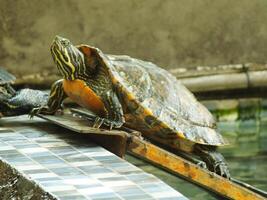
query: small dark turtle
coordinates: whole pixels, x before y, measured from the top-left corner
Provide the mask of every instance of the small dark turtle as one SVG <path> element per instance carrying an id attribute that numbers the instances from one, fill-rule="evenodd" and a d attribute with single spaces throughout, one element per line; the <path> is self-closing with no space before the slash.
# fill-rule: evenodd
<path id="1" fill-rule="evenodd" d="M 98 127 L 104 124 L 113 127 L 119 127 L 123 125 L 142 132 L 145 137 L 164 145 L 181 151 L 198 155 L 207 163 L 209 169 L 223 176 L 228 177 L 230 176 L 222 155 L 216 151 L 216 147 L 226 144 L 220 134 L 215 129 L 216 125 L 212 116 L 206 108 L 197 101 L 191 92 L 190 92 L 173 76 L 168 72 L 152 63 L 132 58 L 128 56 L 123 56 L 105 55 L 99 49 L 86 45 L 73 46 L 68 39 L 57 36 L 52 44 L 51 49 L 52 56 L 60 72 L 64 78 L 58 81 L 52 86 L 49 100 L 47 106 L 32 110 L 32 114 L 39 112 L 46 114 L 53 114 L 59 108 L 66 97 L 69 97 L 80 105 L 95 112 L 99 116 L 96 121 Z"/>
<path id="2" fill-rule="evenodd" d="M 49 96 L 47 92 L 45 92 L 38 90 L 26 89 L 22 89 L 18 91 L 15 90 L 11 85 L 15 80 L 17 78 L 2 68 L 0 68 L 0 115 L 1 117 L 6 116 L 13 116 L 27 114 L 34 108 L 41 106 L 46 105 Z"/>

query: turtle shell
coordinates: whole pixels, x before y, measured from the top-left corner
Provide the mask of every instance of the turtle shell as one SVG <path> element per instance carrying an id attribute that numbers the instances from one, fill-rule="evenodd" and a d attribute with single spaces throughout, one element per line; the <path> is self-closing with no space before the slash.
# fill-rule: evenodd
<path id="1" fill-rule="evenodd" d="M 110 77 L 115 87 L 123 107 L 126 117 L 126 121 L 129 126 L 147 134 L 149 136 L 153 135 L 159 138 L 172 140 L 177 137 L 188 140 L 194 143 L 217 146 L 227 144 L 216 129 L 216 124 L 210 112 L 203 105 L 199 103 L 191 92 L 187 89 L 172 75 L 167 71 L 150 62 L 148 62 L 126 56 L 105 55 L 97 48 L 89 47 L 97 53 L 102 64 L 109 72 Z"/>
<path id="2" fill-rule="evenodd" d="M 11 74 L 4 69 L 0 67 L 0 85 L 8 84 L 14 82 L 16 78 Z"/>

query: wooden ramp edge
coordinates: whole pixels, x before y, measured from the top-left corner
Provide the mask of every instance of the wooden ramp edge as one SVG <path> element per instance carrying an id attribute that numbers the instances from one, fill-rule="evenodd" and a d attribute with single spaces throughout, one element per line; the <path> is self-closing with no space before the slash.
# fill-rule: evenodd
<path id="1" fill-rule="evenodd" d="M 142 158 L 155 164 L 169 171 L 185 178 L 189 181 L 197 184 L 203 187 L 220 195 L 232 199 L 253 200 L 266 199 L 259 195 L 254 192 L 234 183 L 233 182 L 218 175 L 202 168 L 186 160 L 181 157 L 171 153 L 152 144 L 139 139 L 139 138 L 134 137 L 128 148 L 128 152 L 138 157 Z"/>

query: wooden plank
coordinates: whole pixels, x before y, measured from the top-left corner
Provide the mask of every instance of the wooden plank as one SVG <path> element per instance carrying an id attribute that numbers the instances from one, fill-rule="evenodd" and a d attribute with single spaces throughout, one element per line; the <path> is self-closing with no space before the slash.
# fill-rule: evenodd
<path id="1" fill-rule="evenodd" d="M 132 141 L 128 147 L 128 152 L 138 157 L 142 158 L 159 166 L 169 171 L 185 178 L 191 182 L 193 182 L 214 192 L 225 197 L 233 199 L 252 200 L 261 200 L 266 199 L 252 191 L 238 185 L 216 174 L 202 168 L 180 157 L 158 147 L 150 143 L 143 141 L 136 137 L 133 137 Z"/>
<path id="2" fill-rule="evenodd" d="M 92 126 L 92 122 L 82 119 L 75 117 L 69 112 L 64 111 L 64 115 L 44 115 L 38 114 L 37 116 L 44 119 L 49 121 L 55 124 L 68 129 L 72 131 L 77 132 L 83 134 L 87 134 L 90 139 L 96 143 L 110 151 L 118 156 L 123 158 L 125 156 L 126 150 L 127 140 L 128 138 L 125 132 L 117 130 L 112 130 L 93 128 Z"/>

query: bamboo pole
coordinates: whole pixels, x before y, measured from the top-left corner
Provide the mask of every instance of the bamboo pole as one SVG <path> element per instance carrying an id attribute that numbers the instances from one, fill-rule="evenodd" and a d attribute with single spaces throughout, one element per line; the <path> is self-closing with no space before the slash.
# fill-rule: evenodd
<path id="1" fill-rule="evenodd" d="M 198 66 L 194 67 L 180 68 L 170 69 L 169 71 L 179 79 L 180 78 L 186 78 L 204 76 L 213 75 L 226 74 L 239 73 L 247 71 L 262 71 L 267 70 L 267 64 L 247 63 L 245 64 L 232 64 L 228 65 L 208 66 Z"/>
<path id="2" fill-rule="evenodd" d="M 229 74 L 225 74 L 213 75 L 197 77 L 188 78 L 180 79 L 180 80 L 190 91 L 195 92 L 204 92 L 209 91 L 224 90 L 239 89 L 243 89 L 257 87 L 267 87 L 267 71 L 250 71 L 252 72 L 248 72 Z"/>

